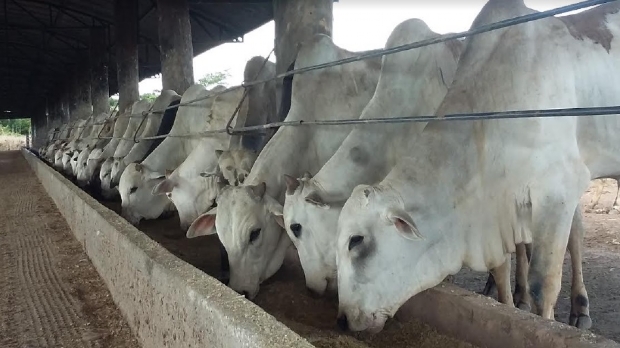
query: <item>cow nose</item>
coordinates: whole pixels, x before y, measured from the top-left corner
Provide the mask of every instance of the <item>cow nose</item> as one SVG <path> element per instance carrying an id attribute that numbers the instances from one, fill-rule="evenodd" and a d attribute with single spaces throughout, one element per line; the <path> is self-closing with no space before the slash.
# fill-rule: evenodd
<path id="1" fill-rule="evenodd" d="M 240 184 L 243 184 L 244 181 L 246 176 L 245 174 L 238 174 L 238 175 L 237 179 Z"/>
<path id="2" fill-rule="evenodd" d="M 348 329 L 348 322 L 347 318 L 345 314 L 344 314 L 337 318 L 337 324 L 340 329 L 344 331 L 347 331 Z"/>

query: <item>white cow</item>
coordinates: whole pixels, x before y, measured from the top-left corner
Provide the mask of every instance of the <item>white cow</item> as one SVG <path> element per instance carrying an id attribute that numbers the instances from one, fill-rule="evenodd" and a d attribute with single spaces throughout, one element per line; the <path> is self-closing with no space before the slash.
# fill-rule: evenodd
<path id="1" fill-rule="evenodd" d="M 618 142 L 606 142 L 611 147 L 602 152 L 602 138 L 617 136 L 607 131 L 605 125 L 617 127 L 619 117 L 551 118 L 448 122 L 429 123 L 416 144 L 415 157 L 402 159 L 380 184 L 357 186 L 339 216 L 337 249 L 339 308 L 339 325 L 354 330 L 380 331 L 385 321 L 410 297 L 437 284 L 449 274 L 454 274 L 464 265 L 476 271 L 491 271 L 498 282 L 500 299 L 511 300 L 509 276 L 511 254 L 519 243 L 534 243 L 528 279 L 536 313 L 551 320 L 560 287 L 562 264 L 571 226 L 580 198 L 591 178 L 607 176 L 612 165 L 617 169 Z M 620 78 L 608 75 L 617 61 L 611 44 L 619 21 L 618 9 L 610 6 L 601 21 L 574 23 L 568 26 L 559 18 L 548 18 L 472 37 L 461 58 L 454 82 L 436 115 L 503 110 L 564 108 L 618 104 Z M 486 4 L 473 25 L 477 26 L 534 12 L 519 1 L 493 0 Z"/>
<path id="2" fill-rule="evenodd" d="M 120 160 L 129 153 L 135 144 L 134 140 L 134 135 L 139 136 L 144 127 L 145 122 L 142 122 L 143 118 L 139 116 L 149 112 L 152 105 L 150 101 L 145 99 L 134 102 L 131 108 L 131 117 L 123 135 L 115 150 L 113 155 L 105 160 L 105 162 L 102 166 L 100 171 L 101 189 L 104 196 L 109 197 L 116 196 L 117 190 L 114 184 L 112 169 L 115 162 Z"/>
<path id="3" fill-rule="evenodd" d="M 112 138 L 103 148 L 97 147 L 91 151 L 88 158 L 86 167 L 80 177 L 94 188 L 100 190 L 100 170 L 104 161 L 113 155 L 129 123 L 130 118 L 126 117 L 130 112 L 130 109 L 125 112 L 118 112 L 114 117 L 114 128 Z M 113 197 L 102 197 L 109 199 Z"/>
<path id="4" fill-rule="evenodd" d="M 174 90 L 165 90 L 153 101 L 152 112 L 144 123 L 143 127 L 138 130 L 140 138 L 149 137 L 159 135 L 165 135 L 169 133 L 175 119 L 178 107 L 165 110 L 172 104 L 178 104 L 181 98 Z M 132 146 L 131 150 L 124 156 L 119 157 L 115 156 L 111 174 L 111 186 L 117 186 L 121 175 L 129 163 L 138 162 L 142 161 L 147 155 L 163 141 L 163 139 L 155 140 L 141 140 Z"/>
<path id="5" fill-rule="evenodd" d="M 90 119 L 79 119 L 71 124 L 71 133 L 69 137 L 64 144 L 60 148 L 56 150 L 55 159 L 55 166 L 58 171 L 66 172 L 69 165 L 70 156 L 69 152 L 73 150 L 76 144 L 76 141 L 81 137 L 82 133 Z"/>
<path id="6" fill-rule="evenodd" d="M 109 137 L 112 137 L 116 119 L 113 114 L 108 115 L 104 113 L 101 115 L 105 115 L 105 118 L 101 124 L 95 128 L 91 134 L 91 138 L 85 148 L 80 153 L 78 157 L 76 171 L 76 176 L 77 182 L 80 187 L 85 188 L 90 182 L 90 177 L 87 176 L 89 158 L 92 152 L 99 151 L 103 151 L 103 149 L 110 141 Z"/>
<path id="7" fill-rule="evenodd" d="M 257 156 L 257 152 L 253 150 L 249 150 L 241 148 L 239 149 L 233 149 L 224 151 L 219 149 L 215 151 L 217 158 L 219 171 L 221 172 L 224 179 L 232 186 L 237 186 L 244 183 L 245 179 L 249 174 L 254 163 L 255 163 Z"/>
<path id="8" fill-rule="evenodd" d="M 92 122 L 88 128 L 85 131 L 78 148 L 74 151 L 71 160 L 72 174 L 77 177 L 78 173 L 78 169 L 80 166 L 79 158 L 84 151 L 88 151 L 97 146 L 98 143 L 103 142 L 107 142 L 107 140 L 100 139 L 101 136 L 107 136 L 112 132 L 113 123 L 110 119 L 110 115 L 106 113 L 100 113 L 99 115 L 93 116 Z M 81 156 L 84 160 L 88 157 Z"/>
<path id="9" fill-rule="evenodd" d="M 262 148 L 263 137 L 253 134 L 241 136 L 235 135 L 229 138 L 230 146 L 218 146 L 229 150 L 215 149 L 209 145 L 200 146 L 196 151 L 209 152 L 204 154 L 197 152 L 195 156 L 188 157 L 182 166 L 189 166 L 195 168 L 210 168 L 211 173 L 203 172 L 207 174 L 222 175 L 230 184 L 235 185 L 247 177 L 256 158 L 257 150 L 251 150 L 256 147 Z M 181 225 L 185 231 L 195 219 L 211 207 L 213 196 L 213 183 L 207 180 L 191 180 L 186 176 L 182 181 L 179 175 L 175 174 L 165 180 L 154 189 L 153 194 L 161 194 L 166 193 L 173 201 L 181 219 Z M 275 120 L 275 90 L 274 81 L 267 82 L 251 86 L 247 91 L 246 102 L 232 124 L 235 128 L 254 125 Z M 257 56 L 247 62 L 244 73 L 245 82 L 268 79 L 275 76 L 275 64 Z M 213 105 L 215 114 L 224 112 L 221 117 L 229 117 L 238 104 L 238 100 L 234 98 L 228 102 L 221 98 Z M 217 157 L 217 167 L 212 162 L 214 153 Z M 199 184 L 208 185 L 203 187 L 193 186 Z M 192 175 L 196 175 L 197 169 L 193 169 Z M 219 172 L 212 170 L 219 168 Z"/>
<path id="10" fill-rule="evenodd" d="M 282 174 L 301 175 L 304 171 L 316 172 L 333 154 L 351 130 L 348 126 L 332 127 L 288 127 L 280 128 L 260 153 L 243 186 L 225 188 L 217 199 L 218 207 L 204 214 L 194 222 L 188 231 L 188 237 L 214 233 L 215 225 L 219 237 L 227 250 L 230 263 L 230 287 L 252 299 L 258 292 L 260 283 L 274 274 L 280 267 L 291 242 L 282 227 L 283 223 L 281 217 L 285 186 Z M 298 75 L 293 79 L 291 105 L 286 121 L 357 118 L 374 93 L 380 69 L 379 58 L 313 71 Z M 316 35 L 300 47 L 294 68 L 301 68 L 356 55 L 335 46 L 328 36 Z"/>
<path id="11" fill-rule="evenodd" d="M 415 146 L 410 146 L 424 127 L 425 123 L 394 124 L 357 126 L 347 137 L 338 150 L 313 178 L 307 177 L 297 180 L 287 175 L 287 192 L 284 207 L 284 220 L 287 231 L 297 249 L 304 272 L 307 287 L 315 293 L 323 294 L 328 287 L 333 290 L 336 286 L 336 233 L 339 213 L 342 205 L 357 184 L 374 183 L 383 179 L 400 158 L 415 151 Z M 363 111 L 360 118 L 377 118 L 433 115 L 445 96 L 454 76 L 461 47 L 458 40 L 385 56 L 383 60 L 381 73 L 375 94 Z M 389 48 L 438 36 L 420 19 L 410 19 L 398 25 L 393 31 L 385 46 Z"/>
<path id="12" fill-rule="evenodd" d="M 248 104 L 248 114 L 245 122 L 237 122 L 238 125 L 253 126 L 279 121 L 276 106 L 276 80 L 269 80 L 268 82 L 255 85 L 249 87 L 247 96 Z M 255 56 L 248 61 L 244 70 L 244 82 L 267 80 L 276 76 L 276 68 L 275 63 L 269 61 L 265 62 L 265 58 L 259 56 Z M 273 129 L 268 129 L 264 135 L 251 134 L 245 135 L 241 138 L 243 148 L 260 152 L 265 145 L 271 138 L 276 131 Z"/>
<path id="13" fill-rule="evenodd" d="M 122 216 L 135 225 L 142 219 L 154 219 L 160 216 L 162 211 L 158 209 L 149 210 L 148 207 L 160 197 L 152 195 L 152 190 L 154 186 L 165 179 L 165 170 L 175 170 L 201 142 L 201 137 L 183 137 L 169 136 L 148 156 L 140 164 L 130 163 L 122 173 L 118 188 L 122 201 Z M 180 106 L 173 126 L 170 131 L 170 135 L 181 135 L 193 133 L 207 129 L 209 124 L 208 112 L 211 108 L 214 98 L 208 98 L 186 106 Z M 181 104 L 194 99 L 203 98 L 212 93 L 224 90 L 224 86 L 218 86 L 209 91 L 200 85 L 193 85 L 182 95 Z M 174 210 L 173 204 L 166 204 L 165 211 Z"/>
<path id="14" fill-rule="evenodd" d="M 208 210 L 213 204 L 216 194 L 212 189 L 216 186 L 211 180 L 204 180 L 192 181 L 191 178 L 200 177 L 201 173 L 216 173 L 218 165 L 216 151 L 228 148 L 230 137 L 226 132 L 200 138 L 200 142 L 177 169 L 173 171 L 166 179 L 156 184 L 152 189 L 152 194 L 156 196 L 150 200 L 147 206 L 138 201 L 133 208 L 134 216 L 161 216 L 169 201 L 164 194 L 168 193 L 179 214 L 181 227 L 183 230 L 187 230 L 192 222 L 202 213 Z M 242 100 L 243 92 L 240 88 L 217 96 L 213 99 L 210 112 L 208 112 L 209 120 L 206 130 L 213 130 L 224 129 L 228 121 Z M 247 99 L 242 103 L 239 113 L 243 115 L 247 114 Z M 191 184 L 209 184 L 210 187 L 199 187 Z M 189 194 L 198 199 L 190 200 Z M 202 195 L 208 197 L 198 197 Z"/>

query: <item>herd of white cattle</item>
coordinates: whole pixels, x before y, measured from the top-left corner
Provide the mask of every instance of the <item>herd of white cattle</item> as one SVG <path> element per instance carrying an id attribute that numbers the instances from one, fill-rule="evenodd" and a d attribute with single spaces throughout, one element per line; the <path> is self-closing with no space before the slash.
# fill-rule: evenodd
<path id="1" fill-rule="evenodd" d="M 187 239 L 216 233 L 227 251 L 230 268 L 229 287 L 253 299 L 262 283 L 279 269 L 290 246 L 298 252 L 308 288 L 317 293 L 338 291 L 339 306 L 338 325 L 344 329 L 378 331 L 406 300 L 466 267 L 491 274 L 501 303 L 529 310 L 551 320 L 561 284 L 563 258 L 568 248 L 573 261 L 570 325 L 588 329 L 591 323 L 581 265 L 583 230 L 579 201 L 591 179 L 620 177 L 620 116 L 534 118 L 325 126 L 280 127 L 274 135 L 265 135 L 257 148 L 247 149 L 227 134 L 187 138 L 182 135 L 223 128 L 238 105 L 242 105 L 237 119 L 247 119 L 246 124 L 260 124 L 276 119 L 275 82 L 250 88 L 247 100 L 240 89 L 216 95 L 186 106 L 182 103 L 223 91 L 221 86 L 209 91 L 197 84 L 181 95 L 165 90 L 153 103 L 138 101 L 128 113 L 151 112 L 148 118 L 99 115 L 64 126 L 39 153 L 61 171 L 75 178 L 82 187 L 97 185 L 106 199 L 121 195 L 123 216 L 133 224 L 177 211 Z M 613 73 L 620 67 L 620 4 L 614 2 L 566 17 L 552 17 L 476 35 L 464 41 L 451 41 L 386 56 L 294 75 L 286 121 L 335 120 L 437 115 L 438 119 L 450 114 L 620 105 L 620 74 Z M 335 46 L 329 36 L 317 35 L 301 46 L 294 65 L 296 69 L 358 55 Z M 490 0 L 475 19 L 473 27 L 535 12 L 518 0 Z M 398 25 L 390 35 L 385 48 L 439 36 L 420 19 L 410 19 Z M 259 57 L 248 61 L 245 75 L 261 79 L 275 76 L 274 64 Z M 510 290 L 511 253 L 517 253 L 517 285 L 514 295 Z M 136 139 L 170 132 L 163 141 Z M 181 101 L 178 109 L 156 112 Z"/>

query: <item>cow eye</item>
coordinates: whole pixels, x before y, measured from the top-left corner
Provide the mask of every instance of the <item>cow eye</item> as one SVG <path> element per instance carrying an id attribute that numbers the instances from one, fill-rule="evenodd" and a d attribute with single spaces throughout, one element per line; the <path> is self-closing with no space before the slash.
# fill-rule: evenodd
<path id="1" fill-rule="evenodd" d="M 355 247 L 359 245 L 363 242 L 364 237 L 363 236 L 355 235 L 350 238 L 348 248 L 349 251 L 353 249 Z"/>
<path id="2" fill-rule="evenodd" d="M 261 229 L 259 228 L 252 230 L 250 234 L 250 243 L 252 243 L 257 240 L 260 235 Z"/>
<path id="3" fill-rule="evenodd" d="M 130 194 L 132 194 L 136 192 L 137 191 L 137 187 L 132 187 L 130 190 Z"/>
<path id="4" fill-rule="evenodd" d="M 302 227 L 300 224 L 296 223 L 290 225 L 290 228 L 292 232 L 296 238 L 300 238 Z"/>

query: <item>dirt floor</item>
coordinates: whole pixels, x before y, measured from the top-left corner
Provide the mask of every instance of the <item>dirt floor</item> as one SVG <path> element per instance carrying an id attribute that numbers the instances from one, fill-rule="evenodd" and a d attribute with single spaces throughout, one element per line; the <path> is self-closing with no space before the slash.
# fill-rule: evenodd
<path id="1" fill-rule="evenodd" d="M 128 325 L 113 302 L 105 285 L 71 233 L 67 224 L 32 172 L 19 151 L 0 152 L 0 222 L 0 348 L 87 347 L 109 347 L 128 348 L 141 347 L 131 333 Z"/>
<path id="2" fill-rule="evenodd" d="M 26 145 L 26 137 L 24 136 L 2 135 L 0 135 L 0 151 L 17 150 L 21 147 Z"/>
<path id="3" fill-rule="evenodd" d="M 584 225 L 586 229 L 586 235 L 584 265 L 584 279 L 588 294 L 590 306 L 590 313 L 593 323 L 591 331 L 616 341 L 620 342 L 620 215 L 611 209 L 611 214 L 601 213 L 600 210 L 607 211 L 612 206 L 616 191 L 616 183 L 607 181 L 603 195 L 597 206 L 598 213 L 590 212 L 584 212 Z M 567 323 L 570 312 L 570 257 L 567 253 L 565 260 L 563 272 L 562 287 L 555 313 L 556 320 Z M 488 274 L 475 273 L 468 270 L 464 270 L 455 276 L 455 283 L 469 290 L 478 292 L 483 290 Z M 590 203 L 593 191 L 592 185 L 581 200 L 585 211 L 585 206 Z M 513 272 L 514 270 L 514 256 L 513 258 Z"/>

